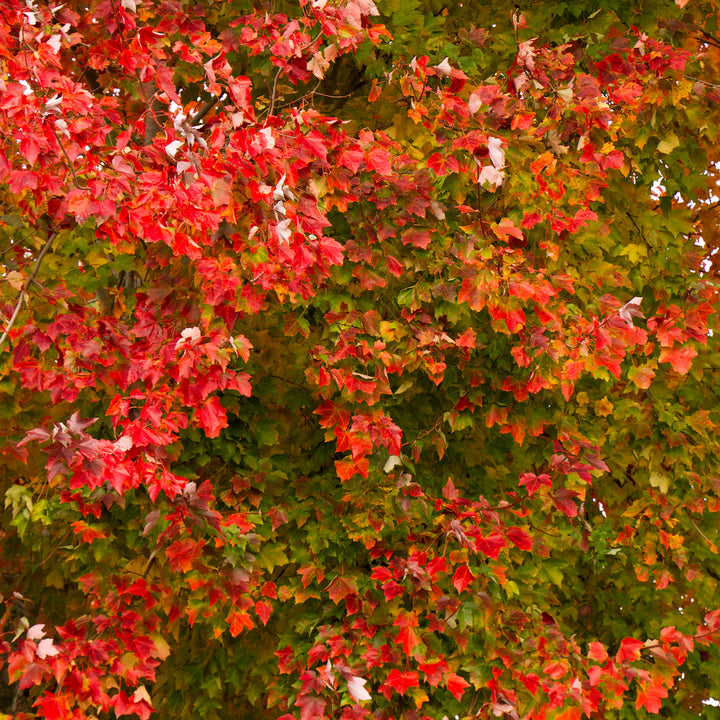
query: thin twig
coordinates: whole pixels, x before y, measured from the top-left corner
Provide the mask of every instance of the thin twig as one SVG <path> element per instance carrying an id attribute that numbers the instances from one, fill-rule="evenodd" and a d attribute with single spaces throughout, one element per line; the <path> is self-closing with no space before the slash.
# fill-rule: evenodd
<path id="1" fill-rule="evenodd" d="M 32 230 L 26 235 L 14 241 L 6 248 L 4 250 L 0 251 L 0 255 L 4 254 L 10 250 L 17 245 L 22 243 L 32 235 L 36 231 Z"/>
<path id="2" fill-rule="evenodd" d="M 63 536 L 58 543 L 44 559 L 39 563 L 39 567 L 42 567 L 55 553 L 62 545 L 71 533 L 69 529 Z"/>
<path id="3" fill-rule="evenodd" d="M 72 163 L 64 147 L 56 130 L 54 128 L 53 133 L 60 148 L 67 161 L 69 169 L 72 175 L 74 182 L 76 188 L 81 189 L 86 189 L 88 185 L 80 185 Z"/>
<path id="4" fill-rule="evenodd" d="M 715 545 L 700 529 L 691 516 L 690 519 L 689 517 L 691 523 L 702 538 L 710 545 Z"/>
<path id="5" fill-rule="evenodd" d="M 39 270 L 43 259 L 50 248 L 56 236 L 56 233 L 52 233 L 46 242 L 36 260 L 33 269 L 23 285 L 21 290 L 12 315 L 4 331 L 0 337 L 0 350 L 3 344 L 15 322 L 19 313 L 25 293 L 33 281 Z"/>
<path id="6" fill-rule="evenodd" d="M 272 116 L 274 108 L 276 93 L 277 84 L 282 68 L 278 66 L 278 69 L 274 79 L 272 89 L 269 109 L 268 112 L 268 117 Z"/>

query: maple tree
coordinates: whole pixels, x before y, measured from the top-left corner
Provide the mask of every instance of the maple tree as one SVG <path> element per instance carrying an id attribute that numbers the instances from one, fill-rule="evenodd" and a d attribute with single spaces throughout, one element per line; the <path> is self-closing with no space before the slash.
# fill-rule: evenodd
<path id="1" fill-rule="evenodd" d="M 228 0 L 92 0 L 88 3 L 0 0 L 0 449 L 2 601 L 0 713 L 20 720 L 118 717 L 360 719 L 479 717 L 543 719 L 697 717 L 720 690 L 717 514 L 720 508 L 716 239 L 720 42 L 715 2 L 531 2 L 515 11 L 503 2 L 444 4 L 435 0 Z"/>

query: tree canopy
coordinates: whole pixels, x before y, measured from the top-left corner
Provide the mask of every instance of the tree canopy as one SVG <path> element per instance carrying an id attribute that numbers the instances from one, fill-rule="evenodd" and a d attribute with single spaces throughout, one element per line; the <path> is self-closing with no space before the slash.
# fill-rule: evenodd
<path id="1" fill-rule="evenodd" d="M 715 0 L 531 0 L 517 8 L 499 0 L 86 0 L 0 0 L 0 494 L 5 498 L 0 538 L 0 717 L 93 720 L 125 715 L 183 720 L 499 718 L 541 720 L 701 716 L 720 691 L 720 438 L 717 252 L 720 43 Z"/>

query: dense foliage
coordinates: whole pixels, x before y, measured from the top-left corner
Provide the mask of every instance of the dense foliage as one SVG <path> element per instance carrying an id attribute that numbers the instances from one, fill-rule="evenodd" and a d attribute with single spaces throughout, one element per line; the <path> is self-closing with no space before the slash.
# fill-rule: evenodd
<path id="1" fill-rule="evenodd" d="M 1 535 L 0 717 L 58 720 L 119 716 L 214 719 L 507 717 L 513 720 L 668 717 L 682 720 L 715 711 L 702 701 L 720 696 L 720 530 L 720 417 L 716 274 L 719 48 L 715 1 L 533 0 L 518 9 L 499 0 L 255 0 L 67 0 L 0 0 L 0 491 L 5 501 Z"/>

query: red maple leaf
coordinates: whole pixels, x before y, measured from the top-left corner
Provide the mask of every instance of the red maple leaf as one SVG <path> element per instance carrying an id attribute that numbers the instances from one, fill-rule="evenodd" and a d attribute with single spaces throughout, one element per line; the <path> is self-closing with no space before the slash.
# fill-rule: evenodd
<path id="1" fill-rule="evenodd" d="M 209 438 L 218 437 L 222 428 L 228 427 L 227 417 L 225 411 L 220 404 L 219 400 L 215 395 L 206 401 L 203 405 L 196 413 L 196 418 L 200 426 L 206 433 Z"/>
<path id="2" fill-rule="evenodd" d="M 517 547 L 522 550 L 526 550 L 527 551 L 532 550 L 533 544 L 533 540 L 527 532 L 516 527 L 510 527 L 506 532 L 506 537 Z"/>
<path id="3" fill-rule="evenodd" d="M 452 582 L 457 591 L 461 592 L 475 579 L 474 576 L 467 565 L 461 565 L 455 571 Z"/>
<path id="4" fill-rule="evenodd" d="M 333 602 L 338 603 L 347 596 L 357 594 L 357 587 L 354 580 L 341 576 L 333 580 L 328 587 L 328 595 Z"/>
<path id="5" fill-rule="evenodd" d="M 258 616 L 263 623 L 265 626 L 272 612 L 272 606 L 269 602 L 263 601 L 258 601 L 255 606 L 255 610 Z"/>
<path id="6" fill-rule="evenodd" d="M 644 645 L 643 641 L 632 638 L 623 639 L 616 655 L 616 660 L 618 663 L 622 663 L 634 661 L 640 659 L 640 650 Z"/>
<path id="7" fill-rule="evenodd" d="M 697 352 L 695 348 L 691 346 L 685 346 L 683 347 L 663 348 L 660 353 L 659 362 L 669 362 L 675 371 L 681 374 L 686 374 L 690 369 L 692 362 L 692 358 L 697 357 Z"/>
<path id="8" fill-rule="evenodd" d="M 419 687 L 418 673 L 414 671 L 402 672 L 396 669 L 392 669 L 383 685 L 397 692 L 401 695 L 403 695 L 409 687 Z"/>
<path id="9" fill-rule="evenodd" d="M 382 175 L 387 176 L 392 175 L 391 161 L 391 157 L 389 152 L 381 147 L 375 146 L 368 151 L 365 155 L 366 162 L 369 168 L 375 170 Z"/>
<path id="10" fill-rule="evenodd" d="M 457 700 L 461 699 L 466 688 L 470 686 L 468 682 L 460 676 L 454 673 L 449 673 L 446 678 L 447 688 L 454 696 Z"/>
<path id="11" fill-rule="evenodd" d="M 476 550 L 484 554 L 493 559 L 497 559 L 502 549 L 506 547 L 506 542 L 504 537 L 498 532 L 493 532 L 486 536 L 480 536 L 475 541 Z"/>
<path id="12" fill-rule="evenodd" d="M 65 696 L 47 692 L 34 703 L 41 708 L 42 716 L 45 720 L 69 720 L 72 716 L 72 712 L 69 710 Z"/>
<path id="13" fill-rule="evenodd" d="M 179 570 L 183 572 L 189 572 L 192 568 L 193 562 L 200 553 L 205 541 L 197 541 L 190 539 L 174 541 L 166 550 L 166 554 L 172 570 Z"/>
<path id="14" fill-rule="evenodd" d="M 254 624 L 248 613 L 241 611 L 233 611 L 228 615 L 227 620 L 230 625 L 230 632 L 233 637 L 237 636 L 245 629 L 250 630 L 253 628 Z"/>

